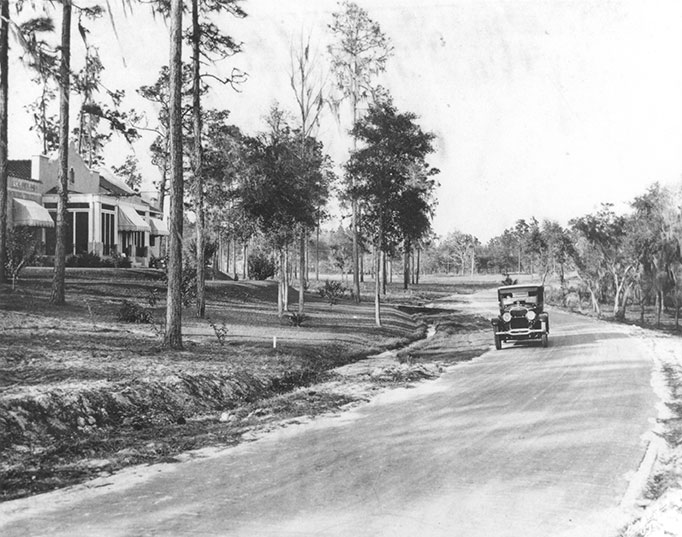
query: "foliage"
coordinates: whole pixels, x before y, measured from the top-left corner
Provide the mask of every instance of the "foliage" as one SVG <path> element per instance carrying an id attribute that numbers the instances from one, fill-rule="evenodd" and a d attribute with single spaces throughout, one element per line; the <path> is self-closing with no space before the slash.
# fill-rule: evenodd
<path id="1" fill-rule="evenodd" d="M 318 288 L 318 295 L 329 302 L 330 306 L 336 305 L 344 296 L 347 289 L 341 282 L 332 280 L 325 280 L 324 286 Z"/>
<path id="2" fill-rule="evenodd" d="M 628 253 L 626 246 L 627 229 L 626 225 L 627 221 L 626 217 L 615 214 L 610 204 L 602 204 L 602 208 L 596 213 L 571 220 L 570 224 L 575 235 L 573 258 L 578 274 L 586 285 L 592 297 L 595 313 L 601 314 L 599 303 L 602 294 L 610 287 L 612 288 L 613 304 L 613 312 L 615 316 L 624 316 L 626 290 L 634 275 L 635 261 Z"/>
<path id="3" fill-rule="evenodd" d="M 259 229 L 270 239 L 275 247 L 280 248 L 290 243 L 293 239 L 297 226 L 315 227 L 318 209 L 326 203 L 332 177 L 331 160 L 324 154 L 321 142 L 311 137 L 301 138 L 298 132 L 289 127 L 282 112 L 276 108 L 271 110 L 268 121 L 270 128 L 268 132 L 247 140 L 248 156 L 252 172 L 247 176 L 240 193 L 242 207 L 258 224 Z"/>
<path id="4" fill-rule="evenodd" d="M 112 169 L 115 174 L 123 178 L 127 186 L 129 186 L 132 190 L 139 191 L 142 181 L 142 175 L 139 169 L 139 160 L 132 154 L 127 155 L 124 163 L 119 166 L 113 166 Z"/>
<path id="5" fill-rule="evenodd" d="M 368 233 L 377 252 L 392 254 L 402 240 L 406 255 L 410 252 L 412 242 L 428 234 L 430 230 L 431 196 L 436 183 L 430 178 L 439 171 L 431 168 L 426 161 L 426 156 L 434 150 L 432 144 L 435 135 L 423 131 L 416 123 L 416 116 L 411 113 L 399 113 L 389 97 L 371 106 L 366 116 L 355 124 L 351 134 L 364 144 L 354 152 L 346 166 L 349 182 L 347 189 L 351 198 L 362 203 L 362 226 Z M 379 278 L 375 278 L 375 323 L 381 325 L 379 298 Z M 379 255 L 375 255 L 375 273 L 380 274 Z"/>
<path id="6" fill-rule="evenodd" d="M 205 318 L 209 324 L 214 331 L 220 345 L 224 347 L 229 330 L 225 322 L 223 322 L 219 325 L 215 322 L 209 317 Z"/>
<path id="7" fill-rule="evenodd" d="M 389 98 L 371 106 L 366 116 L 357 122 L 352 132 L 364 145 L 354 152 L 346 166 L 349 177 L 355 181 L 347 187 L 352 199 L 360 200 L 363 206 L 362 223 L 374 238 L 375 245 L 387 253 L 392 251 L 405 236 L 408 228 L 405 223 L 410 213 L 414 219 L 418 214 L 422 221 L 417 230 L 411 232 L 412 237 L 420 236 L 428 231 L 427 225 L 431 212 L 429 198 L 435 185 L 431 177 L 439 171 L 429 167 L 424 158 L 433 151 L 432 141 L 435 135 L 423 131 L 416 123 L 416 116 L 412 113 L 400 113 Z"/>
<path id="8" fill-rule="evenodd" d="M 102 267 L 102 259 L 98 255 L 93 252 L 88 252 L 75 255 L 67 256 L 66 263 L 66 267 L 94 268 Z"/>
<path id="9" fill-rule="evenodd" d="M 340 11 L 332 14 L 332 23 L 329 27 L 335 39 L 328 49 L 331 60 L 331 68 L 336 80 L 336 85 L 341 97 L 336 98 L 337 103 L 350 97 L 354 104 L 374 96 L 376 91 L 373 81 L 377 75 L 385 70 L 387 60 L 393 53 L 393 48 L 388 38 L 382 31 L 379 24 L 370 18 L 368 13 L 354 2 L 343 0 Z"/>
<path id="10" fill-rule="evenodd" d="M 6 243 L 7 253 L 5 265 L 6 274 L 11 278 L 12 284 L 12 289 L 15 289 L 20 273 L 24 267 L 31 264 L 36 257 L 40 247 L 41 243 L 36 237 L 34 231 L 30 228 L 21 226 L 7 228 Z"/>
<path id="11" fill-rule="evenodd" d="M 248 259 L 248 275 L 250 279 L 261 280 L 265 280 L 274 277 L 276 270 L 276 265 L 269 256 L 260 253 L 250 255 Z"/>
<path id="12" fill-rule="evenodd" d="M 293 313 L 288 314 L 288 319 L 290 324 L 295 327 L 301 327 L 305 321 L 307 321 L 309 317 L 305 314 L 296 312 L 291 312 Z"/>
<path id="13" fill-rule="evenodd" d="M 149 267 L 157 269 L 165 269 L 167 265 L 167 256 L 163 256 L 157 257 L 151 254 L 149 262 Z"/>
<path id="14" fill-rule="evenodd" d="M 345 229 L 341 226 L 336 230 L 330 233 L 329 248 L 329 260 L 332 266 L 340 271 L 342 275 L 349 272 L 352 266 L 352 238 L 350 234 L 350 230 Z"/>
<path id="15" fill-rule="evenodd" d="M 140 324 L 149 324 L 153 323 L 153 316 L 150 310 L 136 303 L 126 299 L 122 303 L 117 313 L 117 319 L 121 322 Z"/>

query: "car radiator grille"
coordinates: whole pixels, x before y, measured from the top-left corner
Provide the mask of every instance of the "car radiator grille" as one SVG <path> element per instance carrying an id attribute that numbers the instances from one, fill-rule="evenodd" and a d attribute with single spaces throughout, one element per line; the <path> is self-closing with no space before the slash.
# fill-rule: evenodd
<path id="1" fill-rule="evenodd" d="M 528 328 L 529 323 L 525 317 L 513 317 L 510 322 L 510 325 L 511 329 L 517 329 Z"/>

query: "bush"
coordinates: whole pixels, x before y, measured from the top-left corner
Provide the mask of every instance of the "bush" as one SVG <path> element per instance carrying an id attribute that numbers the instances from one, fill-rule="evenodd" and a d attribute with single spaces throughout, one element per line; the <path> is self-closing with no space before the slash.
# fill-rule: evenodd
<path id="1" fill-rule="evenodd" d="M 119 321 L 124 322 L 140 324 L 151 324 L 153 320 L 152 312 L 148 309 L 128 300 L 124 300 L 121 305 L 118 312 L 117 317 Z"/>
<path id="2" fill-rule="evenodd" d="M 301 327 L 303 324 L 308 318 L 305 314 L 300 314 L 296 312 L 293 312 L 289 314 L 288 318 L 291 325 L 295 327 Z"/>
<path id="3" fill-rule="evenodd" d="M 248 256 L 248 268 L 249 278 L 257 280 L 265 280 L 274 276 L 276 272 L 276 268 L 275 264 L 268 256 L 261 254 Z"/>
<path id="4" fill-rule="evenodd" d="M 331 306 L 332 306 L 338 303 L 340 299 L 344 296 L 347 289 L 341 282 L 335 281 L 326 280 L 323 287 L 318 288 L 318 294 L 324 299 L 328 301 Z"/>
<path id="5" fill-rule="evenodd" d="M 102 259 L 96 254 L 92 252 L 87 253 L 83 253 L 75 255 L 71 255 L 66 258 L 66 267 L 91 268 L 98 268 L 103 266 Z"/>
<path id="6" fill-rule="evenodd" d="M 50 256 L 44 255 L 39 255 L 34 258 L 30 266 L 39 267 L 54 267 L 54 258 Z"/>
<path id="7" fill-rule="evenodd" d="M 167 260 L 168 262 L 167 256 L 158 257 L 151 255 L 149 262 L 149 268 L 161 269 L 165 270 L 167 266 Z"/>

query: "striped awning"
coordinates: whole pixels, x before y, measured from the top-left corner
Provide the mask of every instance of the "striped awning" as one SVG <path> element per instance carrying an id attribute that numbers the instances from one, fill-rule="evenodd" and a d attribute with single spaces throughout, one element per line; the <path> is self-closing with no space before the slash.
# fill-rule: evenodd
<path id="1" fill-rule="evenodd" d="M 14 226 L 24 226 L 50 228 L 55 227 L 54 221 L 46 208 L 34 201 L 15 198 L 13 200 L 14 217 L 13 222 Z"/>
<path id="2" fill-rule="evenodd" d="M 119 213 L 119 220 L 118 227 L 120 231 L 131 231 L 150 232 L 151 228 L 132 206 L 128 205 L 118 205 Z"/>
<path id="3" fill-rule="evenodd" d="M 170 234 L 168 228 L 164 222 L 160 219 L 152 217 L 150 219 L 151 235 L 160 236 L 169 236 Z"/>

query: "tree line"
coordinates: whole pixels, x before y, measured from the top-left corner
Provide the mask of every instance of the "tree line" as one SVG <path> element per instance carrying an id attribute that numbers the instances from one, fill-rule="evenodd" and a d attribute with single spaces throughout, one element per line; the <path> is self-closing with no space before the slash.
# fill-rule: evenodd
<path id="1" fill-rule="evenodd" d="M 592 309 L 600 316 L 606 307 L 614 317 L 623 319 L 629 306 L 638 307 L 643 321 L 645 306 L 654 305 L 658 325 L 665 305 L 675 311 L 675 325 L 679 327 L 679 314 L 682 303 L 682 186 L 667 187 L 655 182 L 642 194 L 631 201 L 627 212 L 618 215 L 612 204 L 605 203 L 595 212 L 570 220 L 566 228 L 552 220 L 520 219 L 510 228 L 482 245 L 476 237 L 457 231 L 448 234 L 429 250 L 424 265 L 427 270 L 464 274 L 483 272 L 502 274 L 517 273 L 537 274 L 542 283 L 551 275 L 557 277 L 562 293 L 561 298 L 565 300 L 567 293 L 567 272 L 575 273 L 579 279 L 582 291 L 589 296 Z"/>
<path id="2" fill-rule="evenodd" d="M 276 104 L 269 108 L 262 131 L 251 135 L 230 122 L 228 109 L 204 107 L 207 95 L 247 82 L 247 74 L 234 69 L 228 77 L 220 77 L 214 66 L 244 52 L 244 45 L 233 40 L 215 23 L 220 15 L 230 14 L 235 22 L 248 15 L 239 0 L 125 0 L 120 3 L 131 12 L 145 5 L 169 22 L 170 59 L 152 82 L 137 89 L 159 112 L 152 121 L 133 110 L 123 110 L 124 92 L 104 87 L 100 77 L 105 68 L 89 38 L 88 20 L 108 16 L 116 29 L 109 3 L 84 9 L 68 0 L 50 2 L 39 15 L 22 21 L 22 13 L 32 2 L 0 0 L 2 15 L 0 37 L 0 283 L 6 280 L 7 242 L 7 178 L 8 42 L 13 34 L 27 65 L 26 75 L 42 89 L 37 101 L 28 105 L 44 152 L 57 150 L 60 163 L 52 303 L 59 305 L 66 302 L 65 275 L 68 186 L 68 145 L 75 142 L 82 157 L 91 166 L 105 164 L 105 144 L 117 133 L 133 143 L 145 129 L 156 135 L 148 151 L 159 171 L 158 192 L 161 206 L 168 205 L 167 280 L 165 346 L 182 349 L 182 281 L 189 269 L 196 279 L 196 315 L 205 316 L 205 273 L 212 247 L 220 241 L 247 249 L 257 243 L 275 258 L 279 284 L 278 310 L 281 315 L 288 309 L 290 251 L 298 244 L 299 314 L 303 313 L 308 271 L 304 263 L 310 238 L 327 218 L 329 202 L 336 195 L 350 220 L 354 297 L 360 301 L 360 248 L 371 249 L 378 276 L 387 257 L 402 251 L 407 257 L 431 232 L 436 171 L 426 160 L 434 150 L 434 135 L 421 129 L 414 113 L 397 110 L 389 91 L 376 82 L 392 53 L 391 41 L 367 12 L 348 0 L 340 2 L 328 25 L 331 41 L 321 63 L 309 38 L 292 47 L 289 79 L 297 114 L 289 114 Z M 353 143 L 348 161 L 336 168 L 316 133 L 325 110 L 341 122 L 343 106 L 351 106 L 352 123 L 346 126 Z M 71 70 L 71 40 L 73 12 L 86 53 L 83 70 L 76 73 Z M 135 156 L 129 155 L 120 166 L 112 166 L 132 187 L 139 188 L 141 176 Z M 72 93 L 82 97 L 76 128 L 70 127 Z M 381 325 L 379 278 L 375 294 L 376 325 Z M 62 21 L 58 40 L 53 20 L 59 8 Z M 190 63 L 182 63 L 182 48 L 190 49 Z M 59 94 L 59 117 L 50 113 Z M 319 72 L 322 63 L 330 75 Z"/>

